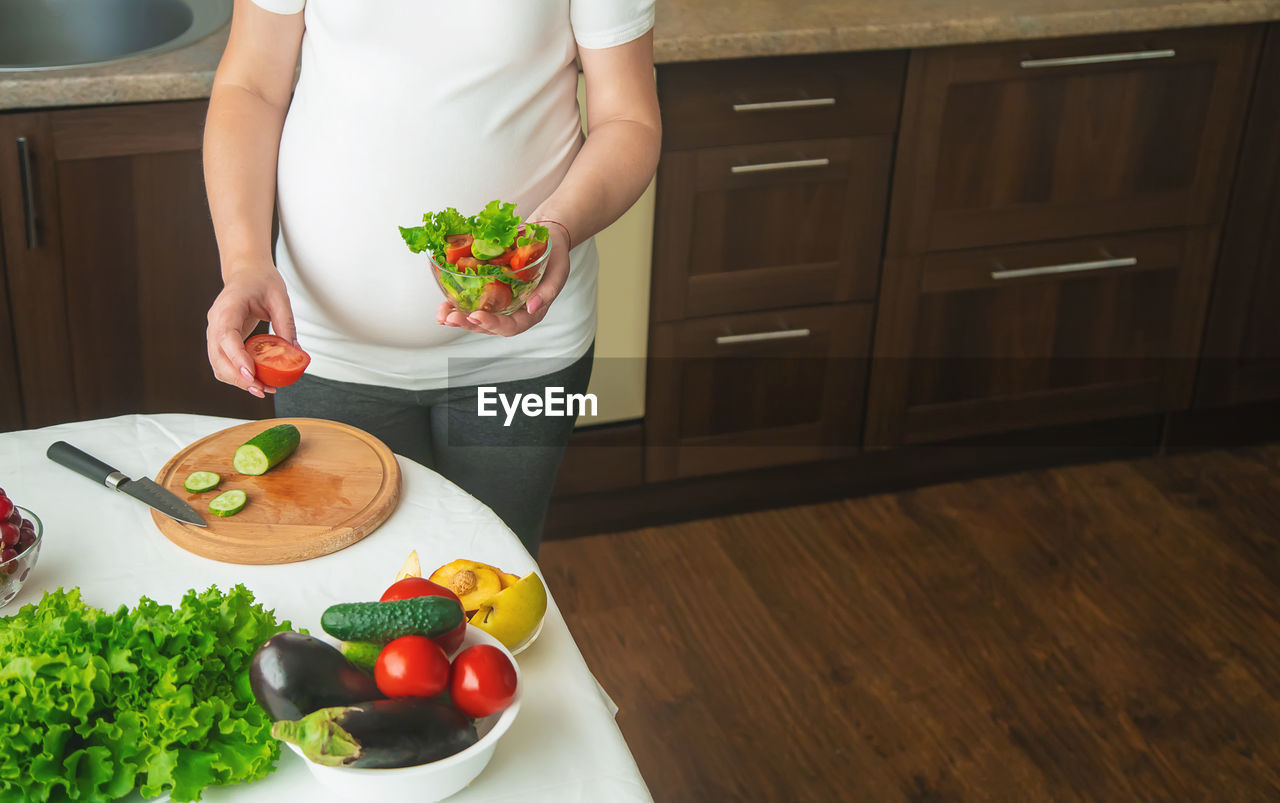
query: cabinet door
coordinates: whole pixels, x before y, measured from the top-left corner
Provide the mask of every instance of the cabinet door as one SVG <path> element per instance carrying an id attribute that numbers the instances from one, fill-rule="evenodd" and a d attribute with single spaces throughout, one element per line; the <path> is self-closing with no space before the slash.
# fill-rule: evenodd
<path id="1" fill-rule="evenodd" d="M 1116 232 L 1208 224 L 1220 218 L 1255 63 L 1259 31 L 1254 27 L 1233 27 L 951 48 L 915 52 L 909 72 L 888 254 L 897 255 Z"/>
<path id="2" fill-rule="evenodd" d="M 186 412 L 256 418 L 270 415 L 270 404 L 216 381 L 208 364 L 204 337 L 207 309 L 221 288 L 218 257 L 204 191 L 200 153 L 205 102 L 197 101 L 0 116 L 0 164 L 24 166 L 19 175 L 1 174 L 5 240 L 24 400 L 29 426 L 131 413 Z M 24 207 L 28 214 L 9 214 Z"/>
<path id="3" fill-rule="evenodd" d="M 1209 229 L 1163 231 L 938 254 L 886 263 L 886 284 L 881 303 L 869 407 L 867 444 L 889 446 L 1177 409 L 1189 405 L 1214 239 Z"/>
<path id="4" fill-rule="evenodd" d="M 23 415 L 21 401 L 20 383 L 13 338 L 13 328 L 6 284 L 4 280 L 3 237 L 0 231 L 0 431 L 9 431 L 23 428 Z"/>
<path id="5" fill-rule="evenodd" d="M 1280 104 L 1280 25 L 1270 26 L 1240 160 L 1240 164 L 1219 258 L 1197 390 L 1197 402 L 1200 406 L 1240 403 L 1280 398 L 1280 224 Z"/>
<path id="6" fill-rule="evenodd" d="M 871 304 L 844 304 L 707 318 L 653 326 L 646 406 L 646 480 L 655 481 L 841 456 L 854 452 L 860 431 L 872 316 Z"/>
<path id="7" fill-rule="evenodd" d="M 878 278 L 893 138 L 877 136 L 710 148 L 665 154 L 659 171 L 655 245 L 654 318 L 659 321 L 743 311 L 868 299 L 874 297 Z"/>
<path id="8" fill-rule="evenodd" d="M 906 55 L 903 51 L 890 52 L 825 54 L 661 64 L 657 69 L 658 94 L 662 104 L 663 148 L 669 151 L 695 148 L 784 141 L 800 137 L 817 139 L 895 133 L 900 115 Z"/>

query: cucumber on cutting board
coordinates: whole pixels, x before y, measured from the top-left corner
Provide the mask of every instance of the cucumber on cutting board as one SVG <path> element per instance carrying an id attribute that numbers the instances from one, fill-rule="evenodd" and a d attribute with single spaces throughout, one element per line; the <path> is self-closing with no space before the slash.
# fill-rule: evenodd
<path id="1" fill-rule="evenodd" d="M 237 472 L 248 475 L 262 475 L 290 456 L 300 444 L 300 433 L 296 426 L 289 424 L 281 424 L 263 431 L 237 448 L 233 460 L 233 465 Z"/>
<path id="2" fill-rule="evenodd" d="M 191 473 L 184 482 L 184 487 L 188 492 L 197 493 L 203 493 L 214 489 L 220 484 L 221 476 L 214 472 L 198 470 Z"/>
<path id="3" fill-rule="evenodd" d="M 209 511 L 220 517 L 228 517 L 240 513 L 247 501 L 247 495 L 243 490 L 233 489 L 220 494 L 209 502 Z"/>

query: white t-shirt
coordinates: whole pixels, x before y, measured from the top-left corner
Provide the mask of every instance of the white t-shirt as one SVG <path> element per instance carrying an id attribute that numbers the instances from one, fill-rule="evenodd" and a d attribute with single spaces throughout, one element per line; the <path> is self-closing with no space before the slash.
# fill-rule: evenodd
<path id="1" fill-rule="evenodd" d="M 253 0 L 274 13 L 306 13 L 300 75 L 282 133 L 277 178 L 280 227 L 275 258 L 289 290 L 301 346 L 313 356 L 309 373 L 332 379 L 417 390 L 531 378 L 570 362 L 584 354 L 595 335 L 597 256 L 593 240 L 574 245 L 569 280 L 541 323 L 509 339 L 436 324 L 435 314 L 443 297 L 430 274 L 426 256 L 408 251 L 396 226 L 419 226 L 423 213 L 452 207 L 469 216 L 492 200 L 514 201 L 525 218 L 559 185 L 582 144 L 577 97 L 577 48 L 607 48 L 633 40 L 653 27 L 653 0 L 374 0 Z"/>

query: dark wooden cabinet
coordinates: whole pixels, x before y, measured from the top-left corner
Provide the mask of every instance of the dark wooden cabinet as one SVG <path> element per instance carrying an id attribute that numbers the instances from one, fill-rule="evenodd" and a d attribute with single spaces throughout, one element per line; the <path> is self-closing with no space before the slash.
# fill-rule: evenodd
<path id="1" fill-rule="evenodd" d="M 0 310 L 4 313 L 0 320 L 0 432 L 23 428 L 22 400 L 13 335 L 13 320 L 9 312 L 8 294 L 5 282 L 0 281 Z M 0 235 L 0 278 L 4 275 L 3 239 Z"/>
<path id="2" fill-rule="evenodd" d="M 914 52 L 908 77 L 889 256 L 1135 230 L 1211 224 L 1220 218 L 1235 156 L 1241 118 L 1252 82 L 1258 38 L 1257 27 L 1232 27 L 949 48 Z"/>
<path id="3" fill-rule="evenodd" d="M 1246 131 L 1215 279 L 1212 303 L 1206 329 L 1196 400 L 1199 406 L 1234 404 L 1280 398 L 1280 25 L 1269 26 Z"/>
<path id="4" fill-rule="evenodd" d="M 877 289 L 893 141 L 886 135 L 855 138 L 806 140 L 671 152 L 664 158 L 658 179 L 660 190 L 653 320 L 663 321 L 784 306 L 872 299 Z"/>
<path id="5" fill-rule="evenodd" d="M 880 447 L 1182 409 L 1190 404 L 1216 249 L 1257 55 L 1258 30 L 1240 27 L 942 49 L 912 54 L 877 319 L 865 442 Z"/>
<path id="6" fill-rule="evenodd" d="M 1209 228 L 1199 227 L 930 254 L 886 262 L 886 297 L 896 301 L 891 314 L 882 312 L 867 433 L 869 444 L 910 444 L 1037 427 L 1158 412 L 1187 406 L 1191 394 L 1200 321 L 1216 242 Z"/>
<path id="7" fill-rule="evenodd" d="M 861 430 L 874 303 L 878 287 L 894 143 L 906 65 L 905 52 L 756 59 L 659 66 L 658 79 L 664 119 L 664 151 L 658 174 L 645 431 L 645 479 L 651 482 L 846 455 L 857 451 Z"/>
<path id="8" fill-rule="evenodd" d="M 0 115 L 0 216 L 3 220 L 6 273 L 26 427 L 130 413 L 187 412 L 255 418 L 270 415 L 270 404 L 215 381 L 208 364 L 204 336 L 206 311 L 221 287 L 217 252 L 203 187 L 200 151 L 205 102 L 185 102 Z"/>
<path id="9" fill-rule="evenodd" d="M 849 455 L 856 450 L 861 427 L 872 319 L 871 304 L 850 304 L 786 309 L 697 319 L 657 325 L 652 329 L 646 423 L 646 480 L 655 481 Z"/>

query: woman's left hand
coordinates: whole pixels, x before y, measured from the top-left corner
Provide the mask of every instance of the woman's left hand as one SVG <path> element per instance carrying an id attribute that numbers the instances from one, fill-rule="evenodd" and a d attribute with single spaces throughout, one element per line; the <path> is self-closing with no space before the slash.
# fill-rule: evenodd
<path id="1" fill-rule="evenodd" d="M 547 226 L 551 243 L 551 253 L 541 281 L 526 302 L 525 307 L 506 316 L 484 311 L 475 311 L 468 315 L 460 311 L 448 300 L 442 301 L 437 310 L 437 322 L 444 325 L 459 327 L 478 332 L 509 337 L 522 333 L 541 321 L 567 281 L 570 267 L 569 254 L 569 245 L 566 233 L 560 225 L 551 224 Z M 535 215 L 532 222 L 539 222 Z"/>

